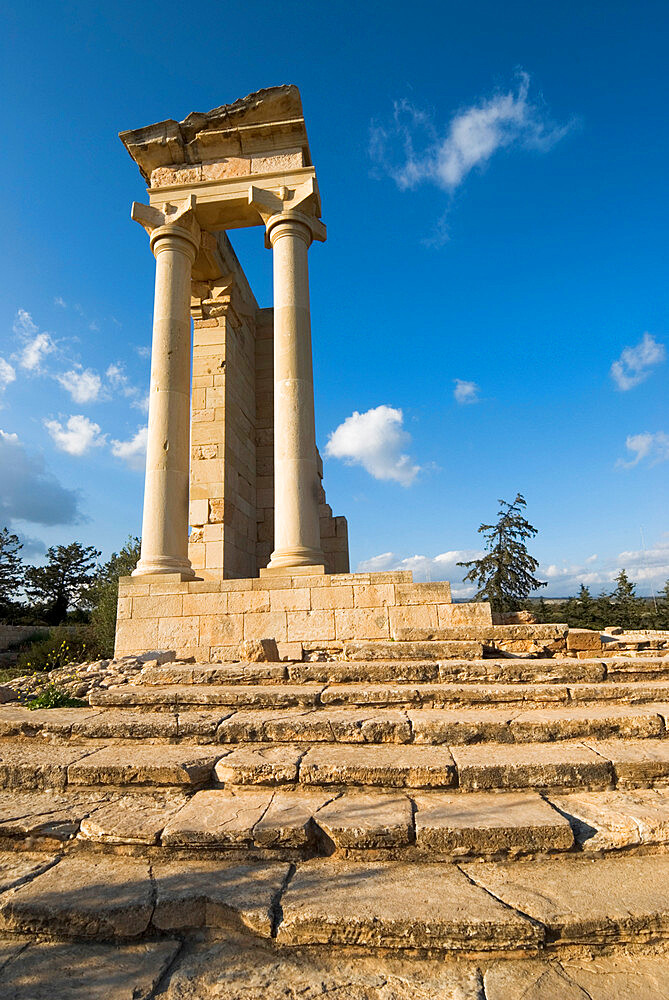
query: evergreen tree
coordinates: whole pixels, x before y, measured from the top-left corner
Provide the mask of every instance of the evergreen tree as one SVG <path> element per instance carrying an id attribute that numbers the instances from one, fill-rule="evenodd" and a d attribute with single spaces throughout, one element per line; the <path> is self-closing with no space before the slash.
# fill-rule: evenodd
<path id="1" fill-rule="evenodd" d="M 18 536 L 10 532 L 6 526 L 0 532 L 0 613 L 5 612 L 15 606 L 23 581 L 24 567 L 19 554 L 22 546 Z"/>
<path id="2" fill-rule="evenodd" d="M 577 613 L 579 624 L 583 627 L 591 627 L 595 610 L 594 602 L 591 596 L 589 588 L 581 583 L 577 599 L 578 605 L 578 609 Z"/>
<path id="3" fill-rule="evenodd" d="M 611 596 L 613 602 L 613 608 L 616 624 L 626 628 L 634 628 L 638 626 L 639 614 L 638 602 L 636 596 L 636 585 L 629 580 L 625 569 L 622 569 L 616 578 L 616 587 Z"/>
<path id="4" fill-rule="evenodd" d="M 25 589 L 28 595 L 44 607 L 46 615 L 52 624 L 59 624 L 64 621 L 70 607 L 80 608 L 88 605 L 87 595 L 94 578 L 94 571 L 100 552 L 91 546 L 83 546 L 76 541 L 66 546 L 58 545 L 48 549 L 46 555 L 46 565 L 39 567 L 28 567 L 25 572 Z"/>
<path id="5" fill-rule="evenodd" d="M 119 553 L 113 553 L 109 560 L 100 569 L 88 594 L 88 598 L 93 607 L 91 615 L 91 622 L 99 652 L 105 656 L 112 656 L 114 651 L 118 596 L 118 577 L 130 575 L 136 566 L 140 555 L 140 539 L 129 537 Z"/>
<path id="6" fill-rule="evenodd" d="M 499 499 L 500 508 L 497 522 L 491 525 L 483 524 L 477 530 L 486 537 L 485 554 L 481 559 L 456 564 L 469 569 L 463 580 L 476 583 L 479 589 L 474 599 L 488 600 L 496 612 L 513 611 L 518 610 L 522 602 L 533 591 L 548 584 L 535 578 L 534 574 L 539 564 L 527 551 L 526 540 L 537 535 L 537 530 L 522 515 L 527 502 L 519 492 L 512 504 Z"/>

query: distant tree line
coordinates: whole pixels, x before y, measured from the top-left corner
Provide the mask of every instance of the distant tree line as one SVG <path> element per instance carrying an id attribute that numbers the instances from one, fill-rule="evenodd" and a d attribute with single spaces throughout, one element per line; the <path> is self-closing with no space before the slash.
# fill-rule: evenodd
<path id="1" fill-rule="evenodd" d="M 581 585 L 578 595 L 562 601 L 546 601 L 542 598 L 525 602 L 524 607 L 532 613 L 539 622 L 552 623 L 566 623 L 573 627 L 591 628 L 601 630 L 611 627 L 620 627 L 626 629 L 669 629 L 669 579 L 665 584 L 661 593 L 651 598 L 637 597 L 635 584 L 631 581 L 623 568 L 615 579 L 615 588 L 609 592 L 603 592 L 597 597 L 592 596 L 588 587 Z"/>
<path id="2" fill-rule="evenodd" d="M 91 546 L 85 546 L 77 542 L 49 547 L 43 566 L 33 566 L 25 563 L 21 556 L 22 544 L 19 538 L 6 527 L 0 530 L 0 621 L 11 624 L 53 626 L 87 624 L 91 625 L 92 645 L 99 655 L 111 655 L 113 651 L 119 576 L 129 575 L 135 567 L 139 558 L 140 540 L 130 537 L 121 550 L 104 563 L 99 563 L 100 551 Z"/>

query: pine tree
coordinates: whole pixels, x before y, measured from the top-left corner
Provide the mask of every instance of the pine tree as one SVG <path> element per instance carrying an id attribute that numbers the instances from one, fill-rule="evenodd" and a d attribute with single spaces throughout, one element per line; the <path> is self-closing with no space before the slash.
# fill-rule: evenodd
<path id="1" fill-rule="evenodd" d="M 581 583 L 577 599 L 578 605 L 578 623 L 583 627 L 591 627 L 595 609 L 594 602 L 591 596 L 589 588 Z"/>
<path id="2" fill-rule="evenodd" d="M 456 564 L 469 569 L 463 580 L 476 583 L 479 589 L 474 599 L 489 601 L 496 612 L 513 611 L 518 610 L 522 601 L 533 591 L 548 584 L 534 577 L 539 564 L 527 551 L 526 540 L 537 535 L 537 530 L 524 518 L 522 510 L 527 506 L 524 498 L 519 492 L 512 504 L 499 499 L 500 508 L 497 521 L 494 525 L 482 524 L 478 530 L 486 538 L 485 555 L 480 559 Z"/>
<path id="3" fill-rule="evenodd" d="M 638 626 L 639 616 L 638 601 L 636 597 L 636 585 L 629 580 L 625 569 L 622 569 L 616 578 L 616 587 L 611 596 L 613 602 L 613 611 L 617 624 L 625 628 L 633 628 Z"/>
<path id="4" fill-rule="evenodd" d="M 19 553 L 22 547 L 19 537 L 4 527 L 0 532 L 0 613 L 9 609 L 16 604 L 19 592 L 23 582 L 24 567 Z"/>
<path id="5" fill-rule="evenodd" d="M 87 605 L 87 593 L 93 581 L 96 562 L 101 553 L 92 546 L 83 546 L 76 541 L 66 546 L 58 545 L 48 549 L 46 555 L 46 565 L 39 567 L 28 567 L 25 572 L 25 589 L 28 595 L 40 603 L 45 609 L 48 618 L 54 625 L 64 621 L 70 606 L 82 607 Z"/>

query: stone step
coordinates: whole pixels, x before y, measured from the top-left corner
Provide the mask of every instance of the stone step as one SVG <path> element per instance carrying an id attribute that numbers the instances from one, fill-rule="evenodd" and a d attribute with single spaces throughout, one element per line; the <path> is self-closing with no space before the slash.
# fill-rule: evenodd
<path id="1" fill-rule="evenodd" d="M 481 641 L 461 640 L 409 641 L 364 640 L 364 641 L 346 641 L 343 646 L 343 660 L 419 660 L 478 659 L 483 656 L 483 645 Z"/>
<path id="2" fill-rule="evenodd" d="M 233 708 L 278 708 L 328 706 L 421 706 L 510 705 L 537 708 L 569 703 L 641 704 L 651 702 L 669 702 L 669 680 L 628 682 L 520 683 L 375 683 L 353 682 L 323 685 L 315 682 L 300 684 L 253 684 L 131 685 L 93 689 L 89 699 L 93 707 L 131 707 L 173 711 L 186 710 L 193 707 L 219 706 Z"/>
<path id="3" fill-rule="evenodd" d="M 144 668 L 133 683 L 145 685 L 229 684 L 334 683 L 412 683 L 448 682 L 532 683 L 669 680 L 669 658 L 652 658 L 606 659 L 530 659 L 516 658 L 465 660 L 390 660 L 319 661 L 272 663 L 228 663 L 196 664 L 172 663 Z"/>
<path id="4" fill-rule="evenodd" d="M 242 929 L 259 938 L 274 938 L 281 946 L 330 945 L 345 955 L 348 948 L 419 949 L 450 958 L 454 956 L 531 957 L 550 946 L 550 955 L 573 955 L 574 945 L 598 951 L 623 946 L 665 941 L 669 931 L 669 907 L 666 894 L 669 865 L 668 856 L 582 858 L 557 856 L 549 859 L 444 864 L 392 861 L 357 862 L 334 859 L 308 859 L 291 867 L 288 863 L 225 864 L 218 860 L 153 861 L 150 869 L 148 859 L 99 855 L 21 855 L 19 866 L 14 852 L 0 860 L 0 931 L 97 941 L 119 941 L 206 929 Z"/>
<path id="5" fill-rule="evenodd" d="M 31 710 L 13 706 L 0 706 L 0 737 L 45 738 L 55 743 L 79 743 L 98 739 L 148 741 L 155 743 L 185 743 L 197 739 L 200 743 L 307 742 L 426 744 L 467 744 L 488 741 L 503 743 L 547 742 L 585 737 L 601 738 L 663 738 L 669 735 L 669 704 L 644 703 L 640 705 L 591 704 L 581 705 L 570 703 L 547 709 L 468 707 L 390 709 L 333 707 L 236 710 L 223 707 L 217 710 L 162 711 L 110 708 Z"/>

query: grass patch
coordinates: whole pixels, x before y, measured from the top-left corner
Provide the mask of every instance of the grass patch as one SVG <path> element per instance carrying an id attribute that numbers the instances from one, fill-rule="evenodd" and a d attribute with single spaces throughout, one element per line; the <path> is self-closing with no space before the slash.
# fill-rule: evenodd
<path id="1" fill-rule="evenodd" d="M 80 699 L 74 698 L 58 687 L 54 684 L 50 684 L 42 690 L 40 694 L 26 703 L 25 706 L 28 710 L 45 709 L 52 709 L 66 707 L 88 707 L 88 703 Z"/>

